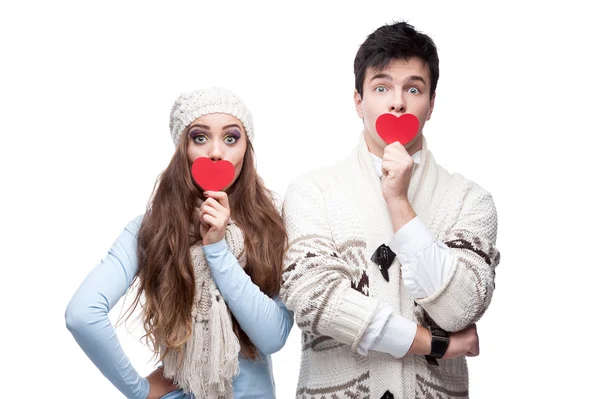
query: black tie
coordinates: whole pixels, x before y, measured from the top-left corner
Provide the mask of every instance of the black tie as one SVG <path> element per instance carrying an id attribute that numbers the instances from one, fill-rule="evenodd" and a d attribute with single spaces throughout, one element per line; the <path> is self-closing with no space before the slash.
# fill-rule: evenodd
<path id="1" fill-rule="evenodd" d="M 389 283 L 389 275 L 388 270 L 391 265 L 395 259 L 396 255 L 387 245 L 383 244 L 372 254 L 371 260 L 377 264 L 385 280 Z"/>

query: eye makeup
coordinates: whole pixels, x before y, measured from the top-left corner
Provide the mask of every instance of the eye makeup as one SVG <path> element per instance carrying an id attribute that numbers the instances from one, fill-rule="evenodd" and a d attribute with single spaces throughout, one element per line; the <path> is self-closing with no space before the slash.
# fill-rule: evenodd
<path id="1" fill-rule="evenodd" d="M 205 126 L 193 126 L 188 133 L 190 139 L 200 144 L 199 137 L 202 137 L 202 143 L 210 139 L 212 135 L 208 129 L 204 129 Z M 222 140 L 233 140 L 233 142 L 227 144 L 233 144 L 241 139 L 242 133 L 237 125 L 225 126 L 222 135 Z M 216 139 L 216 137 L 212 137 Z"/>
<path id="2" fill-rule="evenodd" d="M 207 133 L 200 129 L 195 128 L 197 129 L 191 129 L 188 134 L 191 141 L 197 144 L 204 144 L 208 140 L 208 136 Z"/>
<path id="3" fill-rule="evenodd" d="M 191 129 L 188 134 L 190 138 L 193 139 L 198 136 L 201 135 L 206 135 L 208 134 L 204 131 L 196 128 L 197 129 Z"/>
<path id="4" fill-rule="evenodd" d="M 232 137 L 238 140 L 241 138 L 241 132 L 236 129 L 234 129 L 227 131 L 226 136 L 227 137 Z"/>

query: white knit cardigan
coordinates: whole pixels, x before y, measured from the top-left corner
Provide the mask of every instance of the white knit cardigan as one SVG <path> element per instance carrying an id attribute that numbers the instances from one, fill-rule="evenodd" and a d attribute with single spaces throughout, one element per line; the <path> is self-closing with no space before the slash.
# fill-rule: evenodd
<path id="1" fill-rule="evenodd" d="M 408 190 L 409 201 L 417 214 L 436 238 L 446 243 L 454 253 L 457 265 L 447 284 L 431 297 L 415 300 L 409 296 L 403 284 L 398 257 L 390 268 L 388 283 L 370 258 L 375 249 L 390 239 L 394 232 L 378 178 L 362 133 L 359 144 L 348 158 L 334 165 L 310 172 L 291 183 L 286 194 L 283 211 L 291 244 L 285 256 L 281 296 L 286 306 L 295 313 L 297 324 L 302 332 L 302 358 L 296 398 L 363 398 L 380 399 L 388 389 L 396 398 L 468 398 L 468 375 L 465 357 L 440 361 L 440 367 L 429 366 L 422 356 L 407 355 L 399 360 L 388 354 L 372 351 L 366 356 L 357 355 L 357 347 L 380 302 L 391 306 L 395 312 L 424 326 L 435 325 L 449 331 L 459 331 L 480 318 L 490 304 L 494 287 L 495 268 L 501 258 L 496 248 L 497 215 L 491 195 L 477 185 L 458 174 L 450 174 L 436 163 L 424 140 L 420 163 L 416 168 Z"/>

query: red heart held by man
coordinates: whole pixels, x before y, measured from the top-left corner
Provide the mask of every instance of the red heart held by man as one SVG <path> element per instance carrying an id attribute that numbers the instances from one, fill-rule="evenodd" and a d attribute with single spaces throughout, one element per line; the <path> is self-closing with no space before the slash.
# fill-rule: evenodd
<path id="1" fill-rule="evenodd" d="M 412 114 L 403 114 L 398 117 L 389 113 L 384 113 L 377 118 L 376 123 L 376 130 L 380 137 L 388 144 L 398 141 L 403 145 L 410 143 L 417 135 L 419 128 L 419 122 L 417 117 Z"/>
<path id="2" fill-rule="evenodd" d="M 209 158 L 203 157 L 198 157 L 193 163 L 191 167 L 191 172 L 192 176 L 196 182 L 203 190 L 210 191 L 219 191 L 225 188 L 233 181 L 235 174 L 235 169 L 232 163 L 225 160 L 213 161 Z"/>

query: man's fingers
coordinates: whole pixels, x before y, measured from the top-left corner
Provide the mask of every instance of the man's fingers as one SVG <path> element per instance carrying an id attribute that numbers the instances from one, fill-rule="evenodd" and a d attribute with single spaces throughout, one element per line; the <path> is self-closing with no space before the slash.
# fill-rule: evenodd
<path id="1" fill-rule="evenodd" d="M 390 175 L 388 176 L 393 177 L 397 174 L 395 173 L 397 166 L 398 165 L 391 161 L 383 161 L 382 164 L 382 171 L 383 175 Z"/>
<path id="2" fill-rule="evenodd" d="M 398 142 L 395 142 L 385 147 L 384 152 L 384 157 L 404 158 L 408 157 L 411 158 L 404 146 L 402 145 Z"/>

